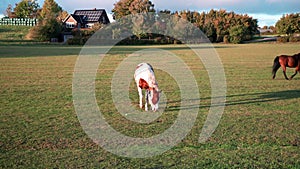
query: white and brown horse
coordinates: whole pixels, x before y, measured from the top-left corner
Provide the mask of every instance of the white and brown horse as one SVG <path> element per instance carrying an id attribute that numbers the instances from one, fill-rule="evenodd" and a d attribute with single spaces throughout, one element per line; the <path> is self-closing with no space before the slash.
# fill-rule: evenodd
<path id="1" fill-rule="evenodd" d="M 156 82 L 153 68 L 150 64 L 146 63 L 140 63 L 136 68 L 134 76 L 135 81 L 138 89 L 139 97 L 139 105 L 141 109 L 142 107 L 142 101 L 143 97 L 142 93 L 142 89 L 145 89 L 145 111 L 148 111 L 148 102 L 150 103 L 152 111 L 157 111 L 158 109 L 160 95 L 160 91 L 159 91 L 157 82 Z"/>

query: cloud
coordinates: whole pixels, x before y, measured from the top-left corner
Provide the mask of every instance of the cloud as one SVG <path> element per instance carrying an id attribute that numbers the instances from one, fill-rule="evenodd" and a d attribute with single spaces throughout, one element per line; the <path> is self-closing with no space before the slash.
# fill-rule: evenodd
<path id="1" fill-rule="evenodd" d="M 253 14 L 249 13 L 248 15 L 256 19 L 258 19 L 258 23 L 259 27 L 268 26 L 275 26 L 276 22 L 283 16 L 281 15 L 277 15 L 261 14 Z"/>
<path id="2" fill-rule="evenodd" d="M 205 10 L 214 9 L 225 9 L 228 11 L 233 11 L 239 13 L 256 13 L 277 14 L 292 13 L 299 12 L 300 0 L 203 0 L 199 1 L 191 0 L 177 0 L 171 3 L 170 4 L 170 0 L 150 0 L 155 4 L 155 8 L 161 10 L 168 9 L 172 11 L 189 10 L 201 11 Z M 95 0 L 55 0 L 65 11 L 72 12 L 76 9 L 81 9 L 104 8 L 109 14 L 113 8 L 115 3 L 120 0 L 101 0 L 103 1 Z M 22 0 L 3 0 L 0 9 L 0 13 L 4 13 L 5 10 L 9 3 L 14 5 L 17 1 L 18 2 Z M 37 0 L 41 7 L 44 1 L 45 0 Z"/>
<path id="3" fill-rule="evenodd" d="M 168 0 L 152 0 L 152 1 L 155 5 L 156 8 L 161 9 L 181 10 L 187 9 L 192 10 L 196 10 L 218 8 L 223 8 L 229 6 L 237 5 L 243 2 L 242 0 L 216 0 L 204 1 L 186 0 L 177 0 L 176 3 L 170 3 L 170 1 Z"/>
<path id="4" fill-rule="evenodd" d="M 113 8 L 115 2 L 117 1 L 113 0 L 98 1 L 92 0 L 56 0 L 57 3 L 65 10 L 72 13 L 74 10 L 79 9 L 92 9 L 96 8 L 101 9 L 106 9 L 106 10 L 109 14 Z"/>
<path id="5" fill-rule="evenodd" d="M 298 0 L 264 0 L 268 3 L 294 3 L 298 2 Z"/>
<path id="6" fill-rule="evenodd" d="M 193 0 L 177 0 L 171 3 L 170 4 L 170 0 L 150 0 L 155 6 L 156 9 L 162 10 L 167 9 L 173 11 L 189 10 L 196 11 L 207 11 L 211 9 L 224 9 L 228 11 L 232 11 L 243 14 L 247 13 L 254 18 L 258 19 L 260 24 L 263 23 L 274 23 L 275 18 L 278 18 L 277 14 L 278 15 L 282 16 L 283 14 L 299 12 L 300 0 L 203 0 L 199 1 Z M 108 14 L 111 14 L 111 10 L 113 9 L 115 3 L 120 0 L 101 0 L 103 1 L 95 0 L 55 0 L 62 8 L 72 14 L 76 9 L 89 9 L 98 8 L 105 9 Z M 22 0 L 4 0 L 1 4 L 0 13 L 4 13 L 9 3 L 13 5 L 17 2 L 19 2 Z M 44 0 L 38 0 L 39 5 L 42 7 Z M 269 18 L 274 15 L 272 19 Z M 257 14 L 255 16 L 252 14 Z"/>
<path id="7" fill-rule="evenodd" d="M 290 13 L 294 13 L 299 11 L 300 1 L 298 0 L 242 0 L 205 0 L 201 1 L 189 0 L 177 0 L 176 3 L 172 3 L 168 0 L 152 0 L 156 8 L 161 9 L 185 10 L 186 9 L 194 10 L 198 11 L 210 9 L 225 9 L 229 11 L 233 11 L 239 13 L 264 13 L 271 14 Z"/>

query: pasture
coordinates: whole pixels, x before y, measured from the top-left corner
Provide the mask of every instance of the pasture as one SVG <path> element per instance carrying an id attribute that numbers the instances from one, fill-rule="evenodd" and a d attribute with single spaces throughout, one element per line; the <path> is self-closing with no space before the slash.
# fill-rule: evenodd
<path id="1" fill-rule="evenodd" d="M 207 142 L 200 144 L 198 139 L 210 106 L 210 87 L 209 78 L 205 69 L 193 52 L 181 45 L 153 46 L 124 46 L 114 47 L 109 54 L 101 63 L 96 79 L 96 96 L 99 108 L 104 114 L 109 124 L 119 131 L 129 136 L 136 137 L 148 137 L 160 133 L 170 127 L 176 119 L 180 106 L 180 92 L 173 78 L 165 72 L 156 69 L 156 76 L 160 87 L 168 99 L 165 111 L 158 119 L 148 124 L 137 124 L 127 120 L 115 109 L 111 98 L 110 87 L 112 76 L 118 64 L 130 54 L 139 50 L 153 48 L 160 48 L 172 52 L 181 58 L 191 69 L 196 78 L 201 98 L 198 116 L 192 129 L 185 139 L 170 150 L 160 155 L 149 158 L 130 158 L 120 157 L 106 151 L 92 141 L 84 132 L 79 122 L 73 105 L 72 90 L 72 82 L 74 67 L 81 47 L 77 46 L 43 45 L 29 45 L 5 44 L 0 46 L 0 168 L 167 168 L 300 168 L 300 133 L 300 74 L 296 75 L 292 81 L 285 81 L 281 68 L 277 73 L 277 77 L 273 81 L 271 72 L 274 57 L 281 54 L 292 54 L 300 52 L 299 44 L 258 43 L 236 45 L 216 44 L 215 48 L 219 55 L 225 69 L 227 88 L 226 106 L 219 125 Z M 129 95 L 132 102 L 138 109 L 138 94 L 132 78 L 132 83 L 129 89 Z M 287 75 L 293 74 L 294 69 L 288 69 Z"/>

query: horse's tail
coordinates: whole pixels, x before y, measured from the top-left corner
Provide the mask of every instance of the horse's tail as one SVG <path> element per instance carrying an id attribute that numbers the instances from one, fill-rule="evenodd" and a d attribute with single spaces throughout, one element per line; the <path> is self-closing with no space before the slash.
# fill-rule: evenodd
<path id="1" fill-rule="evenodd" d="M 272 68 L 273 80 L 275 78 L 277 70 L 280 68 L 279 57 L 278 55 L 274 60 L 273 69 Z"/>

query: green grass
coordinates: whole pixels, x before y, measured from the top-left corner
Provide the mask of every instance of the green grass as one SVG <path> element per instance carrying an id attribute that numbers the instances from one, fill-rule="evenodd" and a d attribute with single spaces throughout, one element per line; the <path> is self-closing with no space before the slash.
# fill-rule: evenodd
<path id="1" fill-rule="evenodd" d="M 9 43 L 14 42 L 20 42 L 24 41 L 25 37 L 29 31 L 31 27 L 27 26 L 20 26 L 4 25 L 0 25 L 0 41 L 1 43 L 6 42 L 6 43 L 9 42 Z"/>
<path id="2" fill-rule="evenodd" d="M 196 78 L 201 96 L 201 102 L 198 116 L 195 124 L 191 131 L 184 140 L 170 150 L 158 156 L 142 159 L 135 159 L 120 157 L 106 151 L 92 141 L 82 129 L 73 106 L 72 89 L 72 80 L 74 67 L 80 48 L 54 45 L 50 46 L 42 45 L 0 45 L 0 168 L 296 168 L 300 168 L 299 145 L 300 111 L 299 107 L 300 91 L 300 74 L 291 81 L 284 80 L 282 70 L 278 71 L 276 80 L 272 80 L 271 69 L 274 57 L 280 54 L 290 54 L 299 53 L 300 49 L 299 44 L 282 44 L 265 43 L 261 44 L 227 45 L 215 45 L 225 69 L 227 85 L 227 100 L 225 110 L 219 125 L 214 133 L 206 143 L 198 144 L 198 139 L 210 105 L 210 87 L 208 75 L 204 67 L 192 52 L 180 45 L 131 47 L 125 46 L 117 47 L 112 50 L 109 57 L 105 58 L 100 66 L 96 80 L 96 96 L 100 110 L 104 113 L 107 120 L 115 129 L 130 136 L 139 137 L 147 137 L 160 133 L 172 125 L 178 114 L 179 98 L 178 87 L 173 79 L 167 73 L 157 70 L 158 83 L 168 98 L 168 105 L 166 110 L 159 119 L 149 124 L 139 124 L 126 120 L 115 109 L 110 96 L 110 80 L 116 66 L 131 53 L 146 48 L 161 48 L 171 51 L 184 60 L 191 68 Z M 137 105 L 137 92 L 132 82 L 129 91 L 132 104 Z M 294 69 L 289 69 L 288 74 L 293 73 Z"/>

